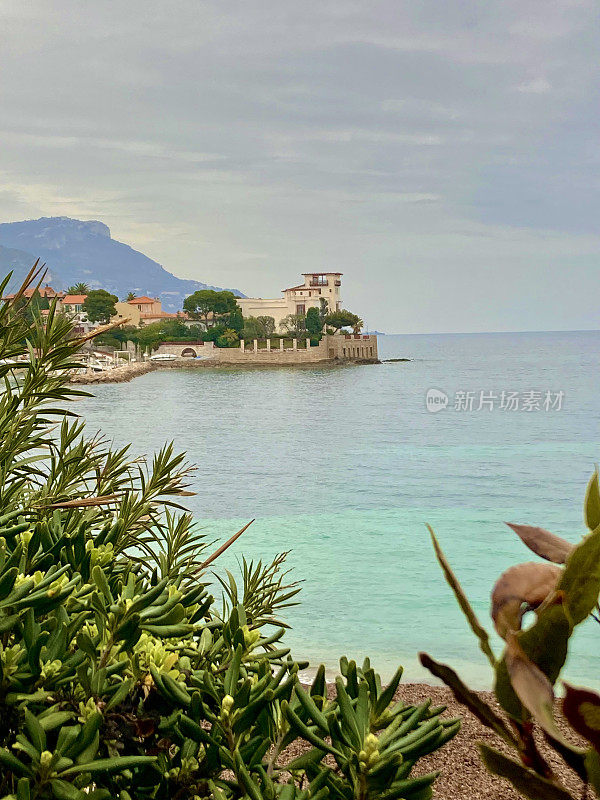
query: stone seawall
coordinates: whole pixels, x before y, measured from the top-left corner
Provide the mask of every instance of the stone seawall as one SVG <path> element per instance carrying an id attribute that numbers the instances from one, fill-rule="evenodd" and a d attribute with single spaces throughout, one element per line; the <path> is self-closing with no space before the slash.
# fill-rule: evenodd
<path id="1" fill-rule="evenodd" d="M 154 362 L 147 362 L 136 362 L 101 372 L 94 372 L 90 370 L 85 373 L 77 373 L 71 376 L 70 383 L 85 384 L 110 383 L 125 382 L 155 369 Z"/>
<path id="2" fill-rule="evenodd" d="M 154 361 L 136 362 L 102 372 L 90 371 L 73 375 L 70 382 L 82 384 L 109 383 L 123 382 L 156 369 L 164 369 L 232 367 L 282 367 L 339 366 L 350 363 L 378 363 L 377 337 L 373 335 L 342 335 L 338 336 L 325 336 L 316 346 L 298 347 L 296 342 L 292 348 L 274 348 L 260 347 L 257 340 L 252 347 L 228 348 L 215 348 L 212 342 L 201 345 L 197 343 L 166 343 L 160 346 L 156 353 L 168 353 L 176 357 L 170 361 Z M 195 354 L 201 354 L 205 358 L 187 357 L 191 349 Z"/>

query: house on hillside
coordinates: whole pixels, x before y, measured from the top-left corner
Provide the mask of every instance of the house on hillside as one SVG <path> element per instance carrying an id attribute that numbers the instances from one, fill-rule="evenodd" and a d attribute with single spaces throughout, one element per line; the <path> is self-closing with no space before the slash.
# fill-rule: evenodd
<path id="1" fill-rule="evenodd" d="M 83 309 L 83 305 L 87 297 L 87 294 L 67 294 L 62 298 L 61 305 L 61 310 L 70 317 L 74 325 L 74 332 L 78 335 L 85 335 L 94 329 L 99 324 L 90 322 L 86 313 Z"/>
<path id="2" fill-rule="evenodd" d="M 61 302 L 65 295 L 65 292 L 54 290 L 51 286 L 47 285 L 38 289 L 37 290 L 39 295 L 49 300 L 50 302 L 56 298 L 59 306 L 60 306 Z M 35 287 L 26 288 L 23 293 L 26 298 L 31 298 L 36 291 Z M 2 300 L 10 300 L 15 298 L 16 293 L 12 293 L 2 298 Z"/>
<path id="3" fill-rule="evenodd" d="M 274 318 L 276 328 L 279 328 L 281 321 L 290 314 L 294 315 L 299 314 L 305 315 L 309 308 L 314 307 L 320 310 L 323 300 L 327 303 L 327 312 L 333 312 L 342 308 L 340 290 L 342 273 L 332 272 L 302 274 L 305 283 L 283 290 L 281 298 L 268 299 L 258 298 L 236 298 L 244 317 L 270 316 Z"/>
<path id="4" fill-rule="evenodd" d="M 127 324 L 137 327 L 143 325 L 170 319 L 180 319 L 187 322 L 187 316 L 184 312 L 172 313 L 166 312 L 162 310 L 162 302 L 157 298 L 152 298 L 145 296 L 141 296 L 122 302 L 118 302 L 114 305 L 118 314 L 110 321 L 120 321 L 126 319 L 130 321 Z"/>
<path id="5" fill-rule="evenodd" d="M 66 294 L 62 299 L 62 309 L 65 313 L 78 314 L 82 312 L 82 308 L 87 296 L 86 294 Z"/>

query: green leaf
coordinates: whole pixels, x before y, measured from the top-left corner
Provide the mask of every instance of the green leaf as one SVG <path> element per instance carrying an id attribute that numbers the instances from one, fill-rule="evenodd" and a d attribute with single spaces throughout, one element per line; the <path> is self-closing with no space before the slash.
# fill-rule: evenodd
<path id="1" fill-rule="evenodd" d="M 351 740 L 354 746 L 358 748 L 362 747 L 363 739 L 358 724 L 357 718 L 349 697 L 344 686 L 342 678 L 338 676 L 336 680 L 337 701 L 340 709 L 341 718 L 341 722 L 344 728 Z"/>
<path id="2" fill-rule="evenodd" d="M 237 747 L 234 753 L 234 762 L 236 775 L 242 787 L 252 800 L 265 800 L 259 789 L 253 780 L 244 763 Z"/>
<path id="3" fill-rule="evenodd" d="M 281 704 L 282 712 L 292 727 L 307 741 L 315 747 L 326 752 L 330 753 L 335 756 L 343 755 L 336 749 L 324 741 L 309 729 L 292 709 L 286 701 Z"/>
<path id="4" fill-rule="evenodd" d="M 571 624 L 575 626 L 587 618 L 596 605 L 600 594 L 600 528 L 586 536 L 583 540 L 575 549 L 567 561 L 562 577 L 557 586 L 558 591 L 562 591 L 565 596 L 565 604 Z"/>
<path id="5" fill-rule="evenodd" d="M 597 750 L 591 748 L 586 755 L 585 760 L 585 766 L 587 775 L 589 782 L 593 787 L 597 796 L 600 796 L 600 755 Z"/>
<path id="6" fill-rule="evenodd" d="M 403 672 L 403 667 L 399 666 L 386 688 L 378 697 L 374 705 L 375 714 L 379 717 L 384 713 L 393 699 L 401 679 Z"/>
<path id="7" fill-rule="evenodd" d="M 48 731 L 53 730 L 60 726 L 62 726 L 73 719 L 73 714 L 70 712 L 57 711 L 55 712 L 49 713 L 39 717 L 39 724 L 44 731 Z"/>
<path id="8" fill-rule="evenodd" d="M 326 716 L 317 708 L 317 707 L 314 701 L 310 695 L 304 691 L 300 685 L 295 686 L 295 692 L 297 697 L 307 714 L 310 720 L 320 728 L 326 736 L 329 732 Z"/>
<path id="9" fill-rule="evenodd" d="M 0 764 L 1 764 L 8 768 L 17 775 L 26 776 L 31 775 L 31 770 L 9 751 L 3 747 L 0 751 Z"/>
<path id="10" fill-rule="evenodd" d="M 46 749 L 46 735 L 40 723 L 35 715 L 26 707 L 24 712 L 25 718 L 25 723 L 30 739 L 36 750 L 40 753 Z"/>
<path id="11" fill-rule="evenodd" d="M 20 778 L 17 784 L 17 791 L 16 800 L 30 800 L 31 796 L 30 789 L 30 782 L 28 778 Z"/>
<path id="12" fill-rule="evenodd" d="M 598 469 L 597 468 L 587 486 L 584 504 L 584 514 L 585 522 L 588 528 L 593 531 L 600 525 L 600 490 Z"/>
<path id="13" fill-rule="evenodd" d="M 495 667 L 496 659 L 489 642 L 489 636 L 486 630 L 482 627 L 463 590 L 458 580 L 452 571 L 446 558 L 431 527 L 427 525 L 430 534 L 437 559 L 444 573 L 445 578 L 452 590 L 458 603 L 472 630 L 479 641 L 480 648 L 486 656 L 493 668 Z"/>
<path id="14" fill-rule="evenodd" d="M 526 655 L 544 673 L 552 686 L 556 682 L 566 659 L 569 639 L 572 630 L 566 617 L 563 605 L 558 603 L 545 607 L 539 614 L 536 623 L 530 628 L 518 634 L 519 643 Z M 498 701 L 504 710 L 516 720 L 525 721 L 528 715 L 512 686 L 508 672 L 505 654 L 497 665 L 495 679 L 495 690 Z"/>
<path id="15" fill-rule="evenodd" d="M 133 679 L 128 679 L 119 684 L 117 689 L 112 695 L 106 705 L 105 712 L 107 712 L 116 707 L 127 697 L 133 686 Z"/>
<path id="16" fill-rule="evenodd" d="M 62 776 L 78 774 L 85 772 L 116 772 L 132 768 L 138 766 L 147 766 L 156 761 L 156 757 L 152 756 L 124 756 L 122 757 L 108 758 L 96 760 L 88 763 L 74 766 L 62 772 Z"/>
<path id="17" fill-rule="evenodd" d="M 53 792 L 53 796 L 58 800 L 83 800 L 89 796 L 78 789 L 71 783 L 58 779 L 51 779 L 50 784 Z"/>

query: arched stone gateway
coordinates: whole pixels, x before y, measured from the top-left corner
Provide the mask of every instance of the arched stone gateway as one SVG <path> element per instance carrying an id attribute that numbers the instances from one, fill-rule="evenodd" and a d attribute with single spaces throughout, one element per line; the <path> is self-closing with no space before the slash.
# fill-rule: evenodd
<path id="1" fill-rule="evenodd" d="M 188 358 L 196 358 L 197 354 L 195 350 L 190 347 L 188 347 L 183 349 L 181 353 L 181 357 Z"/>

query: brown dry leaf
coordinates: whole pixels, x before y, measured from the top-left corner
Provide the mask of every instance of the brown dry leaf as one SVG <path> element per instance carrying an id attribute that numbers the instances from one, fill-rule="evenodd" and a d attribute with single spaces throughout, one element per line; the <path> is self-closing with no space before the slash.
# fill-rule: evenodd
<path id="1" fill-rule="evenodd" d="M 510 523 L 506 523 L 520 538 L 528 548 L 541 557 L 551 562 L 558 564 L 564 564 L 575 547 L 572 543 L 542 528 L 534 526 Z"/>
<path id="2" fill-rule="evenodd" d="M 555 565 L 529 562 L 512 566 L 502 574 L 494 586 L 492 593 L 492 616 L 497 632 L 501 637 L 505 638 L 507 631 L 520 631 L 522 618 L 525 611 L 537 609 L 555 589 L 562 572 L 561 568 Z"/>
<path id="3" fill-rule="evenodd" d="M 508 673 L 514 690 L 520 700 L 547 734 L 552 738 L 568 746 L 569 744 L 556 725 L 553 714 L 554 692 L 549 680 L 544 674 L 527 656 L 520 645 L 517 637 L 513 632 L 508 632 L 506 637 L 507 647 L 505 656 Z"/>
<path id="4" fill-rule="evenodd" d="M 563 682 L 566 692 L 562 707 L 564 715 L 574 730 L 591 743 L 596 750 L 600 752 L 600 695 L 592 690 L 575 687 Z"/>
<path id="5" fill-rule="evenodd" d="M 107 495 L 53 503 L 45 505 L 39 506 L 40 507 L 52 509 L 90 507 L 98 506 L 110 503 L 115 501 L 121 497 L 123 493 Z"/>

